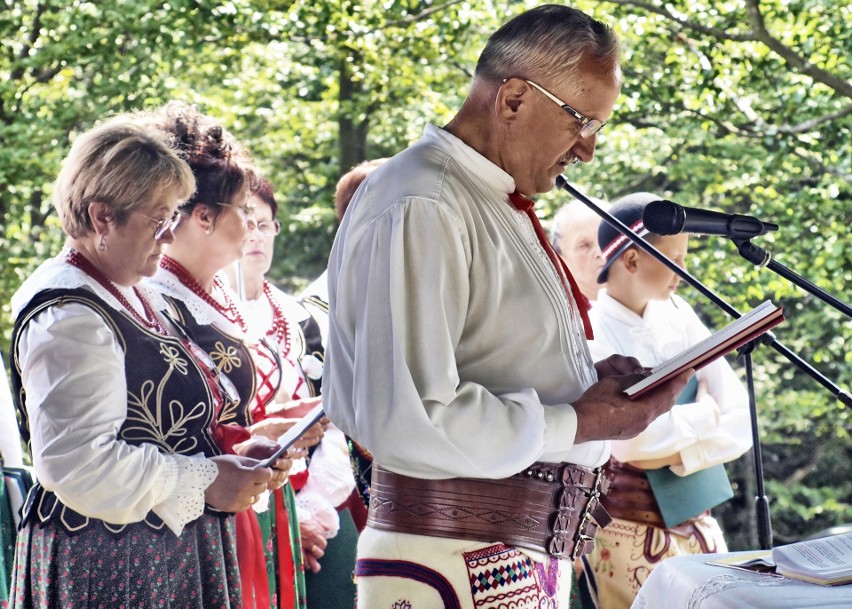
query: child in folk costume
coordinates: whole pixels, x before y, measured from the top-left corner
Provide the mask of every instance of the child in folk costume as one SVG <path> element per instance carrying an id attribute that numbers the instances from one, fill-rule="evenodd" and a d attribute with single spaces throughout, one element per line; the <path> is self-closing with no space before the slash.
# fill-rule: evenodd
<path id="1" fill-rule="evenodd" d="M 665 558 L 679 555 L 727 551 L 721 529 L 708 510 L 732 495 L 722 464 L 736 459 L 751 447 L 747 393 L 727 361 L 720 358 L 697 372 L 670 413 L 660 416 L 647 429 L 631 440 L 613 441 L 608 473 L 612 486 L 604 504 L 616 520 L 597 534 L 593 553 L 584 558 L 585 573 L 597 606 L 609 609 L 628 608 L 651 571 Z M 607 284 L 590 313 L 595 339 L 589 344 L 594 360 L 616 353 L 636 357 L 644 365 L 653 368 L 711 334 L 690 306 L 675 294 L 680 277 L 607 223 L 602 221 L 597 235 L 606 262 L 597 282 Z M 649 193 L 636 193 L 617 200 L 609 211 L 683 269 L 688 247 L 688 234 L 665 236 L 650 234 L 641 222 L 645 205 L 661 198 Z"/>

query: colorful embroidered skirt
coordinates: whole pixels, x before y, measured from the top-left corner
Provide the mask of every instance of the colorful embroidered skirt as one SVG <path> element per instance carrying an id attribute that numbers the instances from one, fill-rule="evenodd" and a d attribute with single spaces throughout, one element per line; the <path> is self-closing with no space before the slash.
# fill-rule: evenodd
<path id="1" fill-rule="evenodd" d="M 55 521 L 42 526 L 30 523 L 19 532 L 16 549 L 11 606 L 16 609 L 43 608 L 116 608 L 227 609 L 240 607 L 239 575 L 236 556 L 233 519 L 204 514 L 201 518 L 187 525 L 179 538 L 167 529 L 158 532 L 140 525 L 116 537 L 97 523 L 71 536 Z"/>
<path id="2" fill-rule="evenodd" d="M 305 573 L 302 560 L 301 539 L 296 513 L 295 494 L 289 483 L 272 493 L 270 509 L 258 516 L 263 539 L 271 598 L 271 606 L 281 609 L 306 609 Z"/>

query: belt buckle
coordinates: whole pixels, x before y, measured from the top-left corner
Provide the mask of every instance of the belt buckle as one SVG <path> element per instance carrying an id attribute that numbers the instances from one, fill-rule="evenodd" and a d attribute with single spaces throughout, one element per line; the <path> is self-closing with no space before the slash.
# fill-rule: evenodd
<path id="1" fill-rule="evenodd" d="M 573 539 L 573 548 L 571 554 L 572 560 L 576 560 L 579 556 L 582 556 L 582 550 L 585 546 L 587 542 L 594 542 L 594 535 L 587 535 L 588 528 L 593 519 L 592 512 L 595 507 L 599 502 L 602 491 L 602 482 L 605 478 L 603 466 L 596 469 L 596 476 L 593 486 L 590 491 L 589 498 L 585 508 L 575 535 Z"/>

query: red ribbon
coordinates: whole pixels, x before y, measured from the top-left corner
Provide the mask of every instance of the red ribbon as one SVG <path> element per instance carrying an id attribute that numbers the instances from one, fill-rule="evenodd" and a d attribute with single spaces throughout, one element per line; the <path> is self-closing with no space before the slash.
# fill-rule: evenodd
<path id="1" fill-rule="evenodd" d="M 534 211 L 534 202 L 517 192 L 509 194 L 510 203 L 518 210 L 525 212 L 531 221 L 535 232 L 542 247 L 556 270 L 567 296 L 573 295 L 583 323 L 586 339 L 593 340 L 593 333 L 591 324 L 588 314 L 590 303 L 580 290 L 570 271 L 563 261 L 553 249 L 548 239 L 547 234 Z M 568 285 L 564 282 L 567 277 Z"/>

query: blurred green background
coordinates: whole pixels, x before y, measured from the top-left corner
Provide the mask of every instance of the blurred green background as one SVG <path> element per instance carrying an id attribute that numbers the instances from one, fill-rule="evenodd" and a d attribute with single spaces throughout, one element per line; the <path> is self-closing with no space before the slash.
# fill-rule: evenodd
<path id="1" fill-rule="evenodd" d="M 10 328 L 9 299 L 21 282 L 40 262 L 60 249 L 63 235 L 50 202 L 51 184 L 74 136 L 109 115 L 183 99 L 217 117 L 246 143 L 277 190 L 283 227 L 270 277 L 285 290 L 296 291 L 323 271 L 336 228 L 332 197 L 337 178 L 360 160 L 393 155 L 419 137 L 426 123 L 445 124 L 465 96 L 476 59 L 488 34 L 510 17 L 536 4 L 517 1 L 294 1 L 115 0 L 111 2 L 4 0 L 0 2 L 0 242 L 5 257 L 0 268 L 1 344 L 7 356 Z M 758 240 L 777 260 L 848 303 L 852 278 L 850 235 L 852 191 L 852 4 L 824 0 L 579 1 L 573 4 L 612 25 L 623 42 L 624 88 L 591 164 L 569 168 L 565 176 L 587 194 L 609 199 L 637 190 L 652 191 L 685 205 L 747 214 L 778 223 L 782 229 Z M 761 347 L 754 355 L 760 428 L 776 544 L 793 541 L 833 525 L 852 522 L 850 410 L 771 348 Z M 692 240 L 690 270 L 742 312 L 769 298 L 784 306 L 788 321 L 776 330 L 777 339 L 847 391 L 852 377 L 852 324 L 839 313 L 780 278 L 741 259 L 733 244 L 719 237 L 701 237 Z M 728 467 L 737 490 L 734 500 L 717 511 L 734 549 L 756 547 L 752 462 L 748 454 Z M 729 321 L 689 287 L 681 291 L 712 328 Z M 537 209 L 546 221 L 569 197 L 558 191 L 541 197 Z"/>

